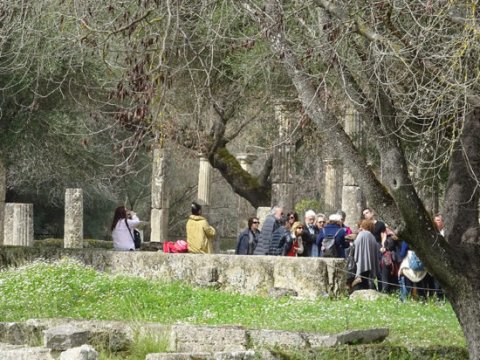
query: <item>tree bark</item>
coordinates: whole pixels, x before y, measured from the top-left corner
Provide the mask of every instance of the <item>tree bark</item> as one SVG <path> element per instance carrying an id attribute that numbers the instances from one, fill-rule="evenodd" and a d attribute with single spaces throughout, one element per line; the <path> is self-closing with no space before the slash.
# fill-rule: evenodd
<path id="1" fill-rule="evenodd" d="M 386 167 L 387 173 L 380 183 L 361 156 L 340 124 L 320 98 L 319 93 L 301 62 L 293 51 L 284 35 L 282 5 L 278 0 L 268 0 L 263 11 L 248 9 L 268 37 L 272 51 L 280 59 L 289 75 L 307 114 L 321 128 L 329 128 L 330 132 L 326 140 L 331 146 L 335 146 L 345 165 L 359 183 L 370 202 L 378 209 L 382 209 L 383 218 L 391 224 L 398 225 L 401 220 L 404 225 L 403 235 L 425 263 L 427 268 L 440 282 L 457 315 L 467 340 L 469 353 L 472 359 L 480 359 L 480 286 L 478 280 L 480 276 L 480 231 L 478 221 L 478 212 L 480 176 L 480 109 L 476 108 L 471 112 L 466 105 L 463 121 L 463 130 L 457 141 L 450 164 L 450 172 L 446 195 L 445 211 L 446 225 L 446 239 L 439 235 L 409 176 L 405 155 L 401 141 L 394 134 L 391 127 L 397 111 L 386 93 L 379 91 L 374 111 L 368 120 L 377 131 L 375 138 L 382 161 Z"/>

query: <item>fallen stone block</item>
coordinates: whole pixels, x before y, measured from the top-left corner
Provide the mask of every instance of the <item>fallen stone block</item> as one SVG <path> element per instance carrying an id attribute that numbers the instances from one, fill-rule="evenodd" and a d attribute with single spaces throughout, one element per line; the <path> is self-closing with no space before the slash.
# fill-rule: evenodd
<path id="1" fill-rule="evenodd" d="M 381 299 L 387 298 L 388 296 L 387 294 L 381 293 L 375 290 L 369 289 L 365 289 L 361 290 L 357 290 L 352 293 L 349 297 L 351 300 L 356 300 L 375 301 Z"/>
<path id="2" fill-rule="evenodd" d="M 370 343 L 383 341 L 387 337 L 389 333 L 389 329 L 385 328 L 378 328 L 374 329 L 356 330 L 346 331 L 336 335 L 338 344 L 349 344 Z"/>
<path id="3" fill-rule="evenodd" d="M 0 322 L 0 342 L 11 344 L 19 344 L 17 345 L 27 344 L 31 346 L 35 346 L 39 343 L 42 338 L 42 332 L 45 328 L 30 325 L 24 322 Z"/>
<path id="4" fill-rule="evenodd" d="M 60 351 L 66 350 L 74 347 L 78 347 L 82 345 L 87 343 L 88 339 L 89 332 L 86 330 L 82 330 L 72 326 L 66 325 L 44 330 L 44 346 L 50 349 Z"/>
<path id="5" fill-rule="evenodd" d="M 51 349 L 49 349 L 42 347 L 27 347 L 19 345 L 0 344 L 0 359 L 5 360 L 55 360 L 51 353 Z"/>
<path id="6" fill-rule="evenodd" d="M 270 330 L 250 330 L 249 334 L 252 344 L 254 348 L 259 348 L 266 347 L 268 348 L 277 347 L 293 349 L 301 349 L 307 347 L 307 343 L 304 337 L 300 333 L 284 331 Z"/>
<path id="7" fill-rule="evenodd" d="M 247 333 L 245 329 L 241 327 L 232 326 L 220 327 L 181 325 L 173 325 L 169 341 L 168 350 L 172 352 L 205 352 L 240 351 L 245 351 L 247 346 Z"/>
<path id="8" fill-rule="evenodd" d="M 212 354 L 207 352 L 199 352 L 195 353 L 194 352 L 190 353 L 157 353 L 147 354 L 145 360 L 212 360 L 213 358 Z"/>
<path id="9" fill-rule="evenodd" d="M 214 353 L 213 358 L 215 360 L 252 360 L 256 358 L 256 356 L 255 351 L 251 350 L 246 351 L 224 352 L 218 352 Z"/>
<path id="10" fill-rule="evenodd" d="M 92 346 L 88 345 L 82 345 L 82 346 L 69 349 L 65 351 L 60 354 L 60 360 L 97 360 L 99 356 L 97 352 Z"/>

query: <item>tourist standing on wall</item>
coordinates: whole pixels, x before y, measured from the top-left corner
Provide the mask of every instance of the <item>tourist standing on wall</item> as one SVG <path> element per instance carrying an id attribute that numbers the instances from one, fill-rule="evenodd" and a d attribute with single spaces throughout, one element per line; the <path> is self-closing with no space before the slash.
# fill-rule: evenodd
<path id="1" fill-rule="evenodd" d="M 114 250 L 125 251 L 134 251 L 135 249 L 133 238 L 133 229 L 137 227 L 141 222 L 138 217 L 133 211 L 128 211 L 124 206 L 120 206 L 115 209 L 113 220 L 111 227 L 113 243 Z"/>
<path id="2" fill-rule="evenodd" d="M 188 247 L 188 253 L 213 253 L 213 241 L 217 231 L 209 224 L 206 218 L 202 216 L 202 207 L 198 203 L 194 202 L 191 205 L 191 214 L 188 219 L 186 226 L 186 230 Z"/>
<path id="3" fill-rule="evenodd" d="M 248 228 L 241 232 L 238 238 L 235 254 L 240 255 L 252 255 L 257 245 L 260 235 L 260 231 L 258 230 L 259 224 L 259 219 L 256 217 L 252 217 L 248 219 Z"/>

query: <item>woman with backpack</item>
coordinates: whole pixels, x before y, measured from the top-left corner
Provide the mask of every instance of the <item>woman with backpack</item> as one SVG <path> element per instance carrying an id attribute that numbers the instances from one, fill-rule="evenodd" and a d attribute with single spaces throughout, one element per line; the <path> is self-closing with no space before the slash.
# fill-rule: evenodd
<path id="1" fill-rule="evenodd" d="M 328 221 L 327 225 L 319 231 L 316 241 L 317 246 L 320 252 L 319 256 L 324 257 L 334 257 L 345 258 L 345 250 L 349 245 L 345 239 L 346 231 L 344 227 L 342 227 L 342 218 L 340 214 L 331 214 Z"/>

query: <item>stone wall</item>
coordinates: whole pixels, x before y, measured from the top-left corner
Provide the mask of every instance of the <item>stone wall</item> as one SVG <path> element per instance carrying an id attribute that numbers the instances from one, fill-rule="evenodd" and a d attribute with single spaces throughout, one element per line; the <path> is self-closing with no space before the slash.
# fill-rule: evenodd
<path id="1" fill-rule="evenodd" d="M 37 259 L 59 259 L 65 256 L 69 256 L 76 259 L 101 271 L 106 271 L 116 274 L 129 274 L 168 282 L 175 281 L 183 281 L 190 284 L 218 288 L 223 290 L 234 291 L 245 294 L 257 294 L 266 295 L 273 289 L 285 289 L 298 294 L 299 297 L 313 299 L 320 296 L 327 296 L 335 297 L 346 293 L 345 278 L 345 261 L 341 259 L 303 258 L 259 256 L 173 254 L 165 254 L 161 252 L 121 252 L 97 249 L 64 249 L 42 248 L 8 247 L 0 247 L 0 267 L 9 266 L 18 266 Z"/>

